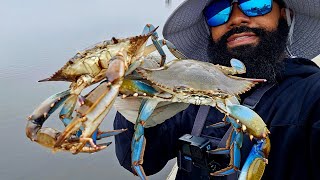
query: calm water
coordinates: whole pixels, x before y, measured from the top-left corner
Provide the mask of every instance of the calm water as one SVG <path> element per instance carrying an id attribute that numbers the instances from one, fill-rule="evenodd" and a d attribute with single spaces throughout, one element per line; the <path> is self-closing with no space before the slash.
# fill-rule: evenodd
<path id="1" fill-rule="evenodd" d="M 52 1 L 36 0 L 22 1 L 12 0 L 7 2 L 1 1 L 0 10 L 0 63 L 0 135 L 2 141 L 0 151 L 0 180 L 11 180 L 28 179 L 32 180 L 45 179 L 51 180 L 64 179 L 138 179 L 121 167 L 116 158 L 113 145 L 108 149 L 101 152 L 89 155 L 83 154 L 74 156 L 68 153 L 59 152 L 54 154 L 49 150 L 29 141 L 25 135 L 26 118 L 38 104 L 51 95 L 64 90 L 68 88 L 69 83 L 59 82 L 36 83 L 38 80 L 48 77 L 57 70 L 71 57 L 78 51 L 98 42 L 113 37 L 125 37 L 140 34 L 146 22 L 161 26 L 157 32 L 161 32 L 165 20 L 180 1 L 176 0 L 171 6 L 167 7 L 164 0 L 93 0 L 89 1 L 79 0 L 71 0 L 67 1 L 59 0 Z M 57 116 L 54 113 L 45 125 L 59 129 L 63 128 Z M 171 168 L 173 160 L 159 173 L 149 179 L 164 179 Z M 103 123 L 103 129 L 111 129 L 115 111 L 113 110 Z"/>

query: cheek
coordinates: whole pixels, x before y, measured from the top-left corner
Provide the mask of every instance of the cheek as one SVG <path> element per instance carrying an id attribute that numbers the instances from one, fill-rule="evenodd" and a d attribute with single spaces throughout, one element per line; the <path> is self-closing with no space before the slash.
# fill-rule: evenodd
<path id="1" fill-rule="evenodd" d="M 258 28 L 262 28 L 268 31 L 272 31 L 276 30 L 278 26 L 279 16 L 275 16 L 275 17 L 268 18 L 256 17 L 257 19 L 254 21 L 257 22 L 256 25 Z M 261 20 L 259 19 L 261 18 Z"/>
<path id="2" fill-rule="evenodd" d="M 265 30 L 272 31 L 276 29 L 277 29 L 278 25 L 279 19 L 282 15 L 278 6 L 274 4 L 272 12 L 263 16 L 253 17 L 251 18 L 255 25 L 256 26 L 260 28 L 264 28 Z"/>
<path id="3" fill-rule="evenodd" d="M 211 30 L 211 35 L 214 42 L 218 42 L 218 41 L 227 31 L 227 29 L 222 26 L 218 26 L 220 27 L 212 27 Z"/>

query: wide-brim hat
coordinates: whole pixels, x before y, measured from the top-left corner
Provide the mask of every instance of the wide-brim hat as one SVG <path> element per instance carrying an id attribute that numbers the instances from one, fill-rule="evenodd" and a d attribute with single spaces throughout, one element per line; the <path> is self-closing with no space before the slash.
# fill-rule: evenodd
<path id="1" fill-rule="evenodd" d="M 203 61 L 208 61 L 207 48 L 209 41 L 213 41 L 210 36 L 210 31 L 207 25 L 204 17 L 202 11 L 213 0 L 186 0 L 173 12 L 164 25 L 163 34 L 164 38 L 172 42 L 176 46 L 178 50 L 185 54 L 189 58 L 195 59 Z M 287 7 L 293 10 L 295 15 L 295 23 L 293 31 L 293 36 L 292 43 L 289 47 L 291 53 L 295 56 L 311 59 L 320 54 L 320 0 L 285 0 Z"/>

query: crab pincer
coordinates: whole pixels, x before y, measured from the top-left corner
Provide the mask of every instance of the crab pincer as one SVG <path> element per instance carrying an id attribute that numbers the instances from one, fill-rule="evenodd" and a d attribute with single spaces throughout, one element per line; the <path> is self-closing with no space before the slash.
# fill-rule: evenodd
<path id="1" fill-rule="evenodd" d="M 225 124 L 231 124 L 233 129 L 226 143 L 226 148 L 219 148 L 208 152 L 211 154 L 230 154 L 230 158 L 231 157 L 229 166 L 225 168 L 215 172 L 210 175 L 215 176 L 222 176 L 231 174 L 237 172 L 235 171 L 241 171 L 239 179 L 243 180 L 250 179 L 261 179 L 265 168 L 268 161 L 267 159 L 270 151 L 270 140 L 268 136 L 270 132 L 267 128 L 265 123 L 257 113 L 247 107 L 240 105 L 239 103 L 235 104 L 227 103 L 226 106 L 218 106 L 218 109 L 224 113 L 228 116 L 225 120 Z M 243 136 L 244 133 L 249 135 L 251 140 L 256 139 L 257 143 L 253 146 L 249 155 L 247 158 L 245 163 L 241 170 L 240 169 L 240 150 L 242 146 Z M 211 125 L 211 127 L 220 127 L 220 124 L 214 124 L 216 125 Z"/>
<path id="2" fill-rule="evenodd" d="M 55 148 L 59 148 L 70 136 L 76 132 L 83 126 L 82 132 L 80 136 L 80 143 L 78 144 L 73 152 L 75 154 L 79 153 L 84 146 L 89 142 L 92 147 L 97 149 L 104 148 L 97 146 L 93 143 L 93 139 L 91 138 L 93 134 L 97 129 L 102 121 L 105 117 L 111 108 L 116 96 L 118 95 L 118 90 L 120 85 L 114 85 L 110 86 L 109 82 L 104 82 L 100 84 L 100 85 L 90 92 L 85 101 L 84 104 L 77 109 L 78 116 L 74 118 L 66 128 L 60 135 L 57 140 L 54 146 Z M 126 130 L 119 130 L 118 133 L 125 131 Z"/>

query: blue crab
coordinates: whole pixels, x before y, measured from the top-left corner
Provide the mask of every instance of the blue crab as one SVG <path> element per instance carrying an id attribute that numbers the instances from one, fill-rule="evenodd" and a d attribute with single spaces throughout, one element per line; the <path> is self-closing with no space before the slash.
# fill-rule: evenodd
<path id="1" fill-rule="evenodd" d="M 161 67 L 156 68 L 147 64 L 137 69 L 136 72 L 141 79 L 127 77 L 126 81 L 127 87 L 122 93 L 127 97 L 133 94 L 137 94 L 134 98 L 139 97 L 143 98 L 135 123 L 135 133 L 132 142 L 132 166 L 137 175 L 142 179 L 147 179 L 142 167 L 144 150 L 146 144 L 146 140 L 144 136 L 144 128 L 153 126 L 147 123 L 151 118 L 155 126 L 153 115 L 153 111 L 157 108 L 158 103 L 162 102 L 181 103 L 212 106 L 217 108 L 221 112 L 225 114 L 223 122 L 213 125 L 213 127 L 220 127 L 230 123 L 234 130 L 230 136 L 225 148 L 219 149 L 209 152 L 213 154 L 224 154 L 229 153 L 231 158 L 230 165 L 226 168 L 211 174 L 214 176 L 220 176 L 227 175 L 239 170 L 240 162 L 240 150 L 242 143 L 243 131 L 250 135 L 250 139 L 254 138 L 259 141 L 254 147 L 244 166 L 240 177 L 244 179 L 249 179 L 252 177 L 262 177 L 270 148 L 270 142 L 268 138 L 268 130 L 264 122 L 257 113 L 247 107 L 240 105 L 236 97 L 245 92 L 259 82 L 265 82 L 265 79 L 252 79 L 233 76 L 235 74 L 245 73 L 245 66 L 239 61 L 233 58 L 230 62 L 232 67 L 228 67 L 187 59 L 178 59 L 170 62 Z M 129 87 L 134 87 L 130 92 Z"/>
<path id="2" fill-rule="evenodd" d="M 53 95 L 40 104 L 28 118 L 28 122 L 26 128 L 26 133 L 27 137 L 43 146 L 56 150 L 62 150 L 74 152 L 97 152 L 107 147 L 111 143 L 96 145 L 96 140 L 118 134 L 126 130 L 119 130 L 104 132 L 98 130 L 98 127 L 105 116 L 109 111 L 114 100 L 117 95 L 125 76 L 133 71 L 143 63 L 143 58 L 157 49 L 162 56 L 162 63 L 163 65 L 166 57 L 161 47 L 166 45 L 171 52 L 178 57 L 182 56 L 169 41 L 163 40 L 158 40 L 156 29 L 153 25 L 147 24 L 144 29 L 142 35 L 120 39 L 114 38 L 97 44 L 83 51 L 78 53 L 72 58 L 59 70 L 50 77 L 39 81 L 39 82 L 48 81 L 67 81 L 71 82 L 70 89 Z M 62 105 L 64 104 L 60 112 L 59 117 L 67 128 L 63 134 L 55 129 L 42 127 L 47 118 L 58 108 Z M 91 85 L 102 81 L 106 82 L 101 84 L 85 97 L 81 96 L 82 90 Z M 80 120 L 82 125 L 77 124 L 74 131 L 69 131 L 69 128 Z M 77 98 L 80 103 L 80 107 L 76 109 L 76 116 L 72 115 L 76 107 Z M 153 44 L 146 46 L 147 40 L 151 38 Z M 107 99 L 98 99 L 106 95 Z M 69 140 L 64 140 L 67 135 Z M 85 146 L 88 142 L 91 146 Z"/>

